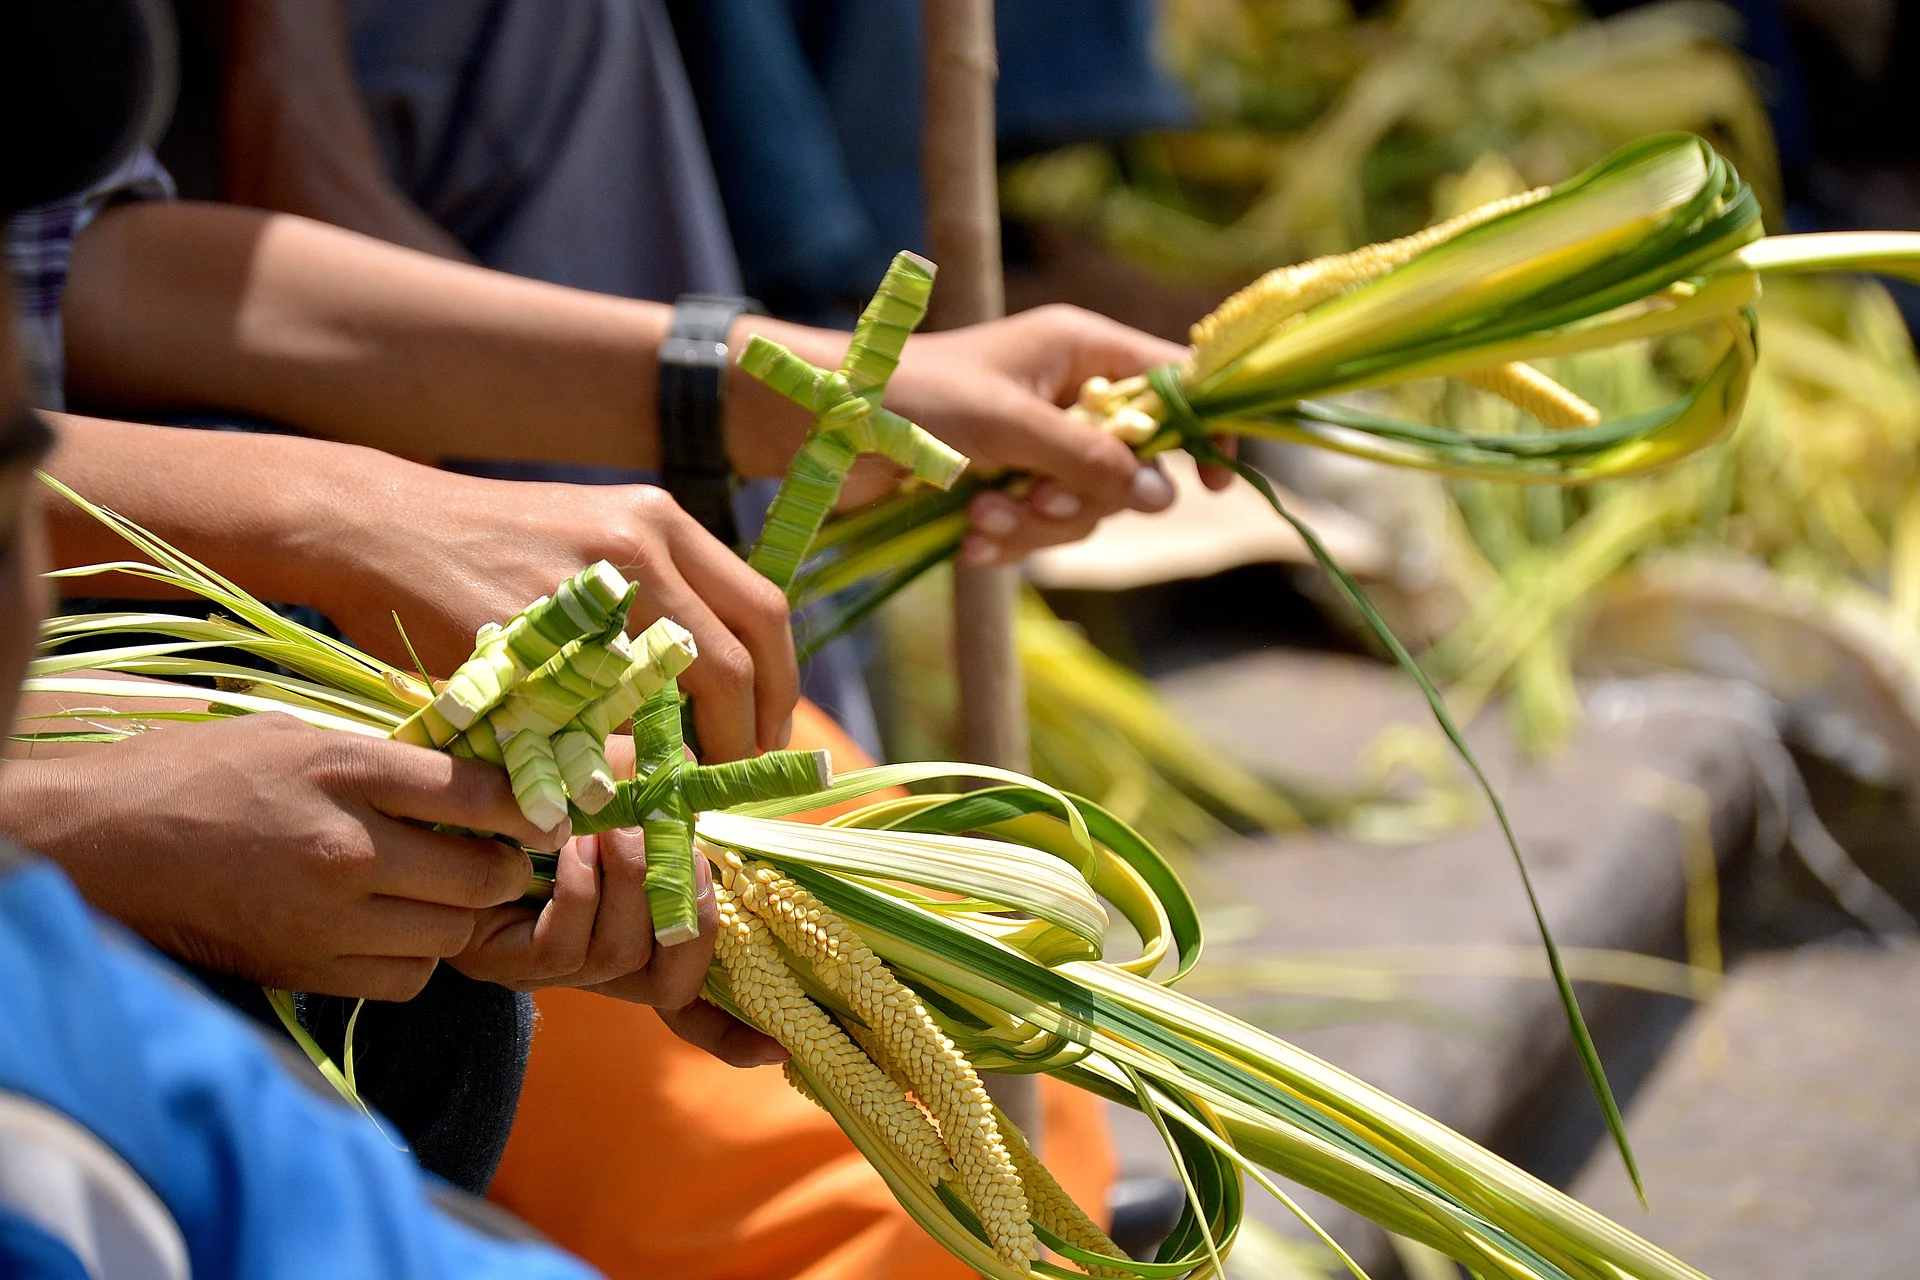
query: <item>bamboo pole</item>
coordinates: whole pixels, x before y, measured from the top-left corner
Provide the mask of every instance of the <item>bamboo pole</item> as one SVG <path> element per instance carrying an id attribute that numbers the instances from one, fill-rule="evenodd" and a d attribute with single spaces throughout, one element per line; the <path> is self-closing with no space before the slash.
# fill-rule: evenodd
<path id="1" fill-rule="evenodd" d="M 993 0 L 923 0 L 923 117 L 922 150 L 924 204 L 931 254 L 939 267 L 928 316 L 929 328 L 950 328 L 995 319 L 1005 313 L 999 227 L 994 92 L 997 75 Z M 1024 691 L 1015 651 L 1013 630 L 1019 573 L 1017 567 L 985 568 L 956 565 L 954 593 L 954 648 L 958 674 L 960 754 L 968 761 L 1025 771 L 1028 763 Z M 1029 1138 L 1038 1142 L 1040 1114 L 1036 1076 L 993 1076 L 986 1082 L 992 1096 Z"/>
<path id="2" fill-rule="evenodd" d="M 951 328 L 997 318 L 1005 312 L 998 216 L 993 94 L 996 75 L 992 0 L 924 0 L 923 174 L 926 217 L 932 255 L 939 267 L 928 318 L 930 328 Z M 955 647 L 960 696 L 960 750 L 966 760 L 1025 770 L 1027 761 L 1024 697 L 1013 644 L 1013 617 L 1019 574 L 1015 567 L 983 569 L 961 565 L 956 568 Z"/>

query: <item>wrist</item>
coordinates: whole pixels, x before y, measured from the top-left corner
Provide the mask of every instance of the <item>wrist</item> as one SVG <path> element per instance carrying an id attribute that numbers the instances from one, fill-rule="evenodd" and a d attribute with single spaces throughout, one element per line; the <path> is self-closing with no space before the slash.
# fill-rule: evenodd
<path id="1" fill-rule="evenodd" d="M 193 930 L 182 926 L 179 912 L 196 888 L 191 878 L 157 862 L 153 855 L 170 848 L 163 817 L 154 813 L 151 797 L 122 799 L 128 776 L 99 768 L 99 753 L 116 748 L 96 746 L 63 759 L 17 761 L 8 765 L 0 782 L 0 830 L 61 869 L 88 903 L 174 957 L 203 963 L 212 957 Z"/>

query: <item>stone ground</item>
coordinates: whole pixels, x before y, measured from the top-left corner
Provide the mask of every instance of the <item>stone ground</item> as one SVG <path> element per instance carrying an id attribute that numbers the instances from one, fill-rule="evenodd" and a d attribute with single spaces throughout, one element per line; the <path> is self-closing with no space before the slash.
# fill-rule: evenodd
<path id="1" fill-rule="evenodd" d="M 1754 957 L 1734 967 L 1721 997 L 1695 1014 L 1631 1106 L 1628 1119 L 1652 1210 L 1642 1214 L 1615 1162 L 1595 1158 L 1573 1186 L 1579 1197 L 1719 1280 L 1905 1280 L 1920 1271 L 1920 950 L 1829 946 Z"/>
<path id="2" fill-rule="evenodd" d="M 1428 842 L 1385 848 L 1313 834 L 1247 841 L 1206 858 L 1194 875 L 1214 940 L 1191 988 L 1404 1099 L 1563 1186 L 1591 1159 L 1591 1179 L 1604 1180 L 1609 1161 L 1597 1108 L 1586 1094 L 1551 985 L 1510 967 L 1543 964 L 1515 869 L 1490 820 Z M 1486 717 L 1469 735 L 1509 807 L 1548 917 L 1562 948 L 1608 948 L 1676 958 L 1683 956 L 1684 849 L 1709 831 L 1720 862 L 1731 863 L 1752 845 L 1757 802 L 1748 739 L 1715 687 L 1700 683 L 1642 698 L 1628 685 L 1608 690 L 1613 713 L 1591 717 L 1566 752 L 1545 766 L 1516 761 L 1496 717 Z M 1201 726 L 1290 774 L 1335 783 L 1349 780 L 1362 749 L 1385 725 L 1426 725 L 1426 709 L 1403 676 L 1364 659 L 1268 649 L 1162 678 L 1161 688 Z M 1580 997 L 1622 1100 L 1634 1093 L 1693 1006 L 1687 999 L 1582 983 Z M 1393 1272 L 1391 1253 L 1380 1231 L 1311 1196 L 1313 1210 L 1376 1276 Z M 1150 1124 L 1116 1108 L 1124 1166 L 1133 1174 L 1166 1167 Z M 1457 976 L 1401 976 L 1376 970 L 1384 947 L 1421 972 L 1450 963 Z M 1247 993 L 1248 973 L 1293 953 L 1272 992 Z M 1291 1229 L 1285 1211 L 1255 1190 L 1249 1200 L 1263 1221 Z M 1901 1186 L 1910 1193 L 1920 1148 L 1907 1139 L 1911 1153 Z M 1407 947 L 1480 948 L 1413 955 Z M 1664 1107 L 1671 1067 L 1656 1075 Z"/>

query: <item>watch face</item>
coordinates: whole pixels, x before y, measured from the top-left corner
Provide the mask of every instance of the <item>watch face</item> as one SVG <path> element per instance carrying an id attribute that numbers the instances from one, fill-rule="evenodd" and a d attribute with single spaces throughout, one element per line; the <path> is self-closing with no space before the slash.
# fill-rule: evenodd
<path id="1" fill-rule="evenodd" d="M 672 336 L 661 343 L 658 357 L 661 363 L 697 368 L 724 369 L 728 362 L 729 350 L 723 341 L 707 338 Z"/>

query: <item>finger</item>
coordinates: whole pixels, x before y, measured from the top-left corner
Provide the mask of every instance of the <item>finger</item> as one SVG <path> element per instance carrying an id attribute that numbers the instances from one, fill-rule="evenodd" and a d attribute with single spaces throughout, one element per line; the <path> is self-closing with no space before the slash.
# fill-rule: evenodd
<path id="1" fill-rule="evenodd" d="M 532 867 L 525 852 L 496 840 L 431 831 L 375 815 L 367 825 L 374 849 L 368 886 L 375 893 L 417 902 L 472 909 L 491 907 L 515 901 L 523 895 L 531 883 Z"/>
<path id="2" fill-rule="evenodd" d="M 521 904 L 512 904 L 483 910 L 476 913 L 475 926 L 467 946 L 458 954 L 447 958 L 448 963 L 468 977 L 516 988 L 514 976 L 525 968 L 524 956 L 530 946 L 531 934 L 544 908 Z"/>
<path id="3" fill-rule="evenodd" d="M 1092 517 L 1073 522 L 1025 521 L 1013 535 L 997 539 L 971 533 L 963 542 L 960 553 L 961 563 L 984 567 L 1016 565 L 1034 551 L 1046 547 L 1081 540 L 1089 535 L 1097 523 Z"/>
<path id="4" fill-rule="evenodd" d="M 1203 484 L 1210 490 L 1221 491 L 1229 487 L 1239 476 L 1229 467 L 1215 464 L 1203 464 L 1198 469 Z M 1223 454 L 1230 458 L 1238 457 L 1239 439 L 1233 436 L 1214 436 L 1211 441 Z"/>
<path id="5" fill-rule="evenodd" d="M 752 663 L 756 740 L 760 750 L 775 749 L 780 730 L 799 698 L 799 674 L 787 600 L 779 589 L 689 518 L 674 523 L 669 543 L 674 560 L 689 588 L 696 593 L 747 649 Z"/>
<path id="6" fill-rule="evenodd" d="M 1170 507 L 1176 499 L 1177 492 L 1171 480 L 1156 465 L 1144 465 L 1136 472 L 1132 489 L 1131 509 L 1148 513 L 1156 513 Z"/>
<path id="7" fill-rule="evenodd" d="M 1072 519 L 1050 519 L 1028 502 L 1016 502 L 997 491 L 978 495 L 969 508 L 973 529 L 962 545 L 960 555 L 964 564 L 987 565 L 1015 563 L 1040 547 L 1075 541 L 1087 536 L 1098 523 L 1098 517 L 1084 511 Z"/>
<path id="8" fill-rule="evenodd" d="M 789 1055 L 774 1039 L 738 1020 L 702 999 L 677 1009 L 656 1009 L 663 1023 L 679 1038 L 736 1067 L 759 1067 L 784 1062 Z"/>
<path id="9" fill-rule="evenodd" d="M 396 958 L 435 959 L 457 955 L 467 947 L 475 929 L 478 914 L 471 910 L 425 903 L 402 898 L 375 895 L 366 899 L 345 919 L 336 922 L 338 944 L 343 953 Z"/>
<path id="10" fill-rule="evenodd" d="M 1026 500 L 1018 500 L 1001 491 L 987 489 L 970 501 L 968 510 L 972 531 L 983 538 L 1021 554 L 1041 546 L 1074 540 L 1086 536 L 1097 524 L 1100 518 L 1077 503 L 1048 502 L 1050 512 L 1031 496 Z M 1063 494 L 1036 484 L 1034 491 L 1042 499 L 1057 499 Z M 1070 512 L 1062 518 L 1058 512 Z"/>
<path id="11" fill-rule="evenodd" d="M 1051 479 L 1059 489 L 1071 493 L 1096 514 L 1108 514 L 1135 504 L 1135 476 L 1142 469 L 1131 450 L 1112 436 L 1072 417 L 1025 387 L 1002 383 L 974 396 L 973 404 L 981 419 L 981 435 L 992 442 L 994 459 L 1005 466 Z"/>
<path id="12" fill-rule="evenodd" d="M 679 684 L 691 700 L 703 758 L 710 762 L 724 762 L 754 754 L 758 738 L 755 705 L 755 665 L 752 653 L 670 566 L 653 566 L 647 582 L 663 615 L 672 618 L 693 634 L 699 655 L 679 679 Z"/>
<path id="13" fill-rule="evenodd" d="M 1049 479 L 1041 479 L 1034 484 L 1026 496 L 1025 503 L 1041 516 L 1054 520 L 1072 520 L 1082 515 L 1082 504 L 1076 495 L 1061 488 Z"/>
<path id="14" fill-rule="evenodd" d="M 596 991 L 632 1002 L 674 1009 L 695 1000 L 704 985 L 713 954 L 718 928 L 717 904 L 712 888 L 711 869 L 704 856 L 695 860 L 698 935 L 694 939 L 669 947 L 654 947 L 647 966 L 593 987 Z"/>
<path id="15" fill-rule="evenodd" d="M 522 814 L 505 771 L 482 761 L 461 758 L 404 743 L 373 739 L 356 739 L 352 749 L 364 754 L 364 760 L 349 756 L 348 769 L 361 771 L 362 793 L 372 806 L 394 818 L 495 833 L 541 851 L 557 851 L 568 834 L 565 824 L 552 831 L 541 831 Z"/>
<path id="16" fill-rule="evenodd" d="M 1022 519 L 1021 502 L 997 489 L 980 491 L 968 504 L 969 523 L 973 531 L 987 538 L 997 540 L 1012 535 L 1018 528 Z"/>
<path id="17" fill-rule="evenodd" d="M 877 454 L 866 454 L 857 458 L 842 486 L 836 505 L 836 511 L 849 511 L 868 504 L 896 490 L 908 474 L 905 468 Z"/>
<path id="18" fill-rule="evenodd" d="M 1070 355 L 1071 367 L 1060 388 L 1062 399 L 1075 399 L 1085 379 L 1099 375 L 1114 380 L 1131 377 L 1158 365 L 1183 362 L 1188 356 L 1188 349 L 1176 343 L 1144 333 L 1102 314 L 1074 307 L 1054 305 L 1038 309 L 1024 317 L 1050 329 L 1051 346 Z"/>
<path id="19" fill-rule="evenodd" d="M 631 735 L 627 733 L 617 733 L 608 737 L 605 743 L 606 752 L 612 774 L 616 780 L 632 780 L 636 773 L 635 749 Z"/>
<path id="20" fill-rule="evenodd" d="M 598 836 L 588 835 L 572 839 L 557 857 L 550 899 L 537 910 L 518 904 L 480 912 L 470 945 L 449 961 L 467 976 L 528 992 L 556 985 L 582 985 L 580 977 L 588 959 L 600 897 Z"/>
<path id="21" fill-rule="evenodd" d="M 616 979 L 646 968 L 654 957 L 653 926 L 645 891 L 646 858 L 644 837 L 639 830 L 623 829 L 605 832 L 598 837 L 598 859 L 600 883 L 599 906 L 592 923 L 590 945 L 573 985 L 592 985 Z M 675 1003 L 692 998 L 686 994 Z"/>
<path id="22" fill-rule="evenodd" d="M 438 959 L 349 955 L 336 958 L 311 977 L 290 984 L 293 989 L 319 994 L 384 1001 L 405 1002 L 417 996 L 432 976 L 438 964 Z"/>
<path id="23" fill-rule="evenodd" d="M 505 949 L 493 959 L 504 976 L 498 980 L 511 984 L 536 985 L 571 979 L 583 968 L 589 955 L 598 910 L 602 900 L 599 868 L 601 845 L 600 836 L 589 834 L 570 840 L 557 857 L 552 894 L 525 935 L 524 951 Z"/>
<path id="24" fill-rule="evenodd" d="M 684 1006 L 697 1000 L 713 957 L 718 930 L 717 902 L 713 888 L 711 867 L 704 856 L 697 856 L 695 868 L 697 890 L 696 909 L 697 937 L 678 944 L 657 949 L 646 971 L 652 983 L 652 1003 L 669 1008 Z"/>

